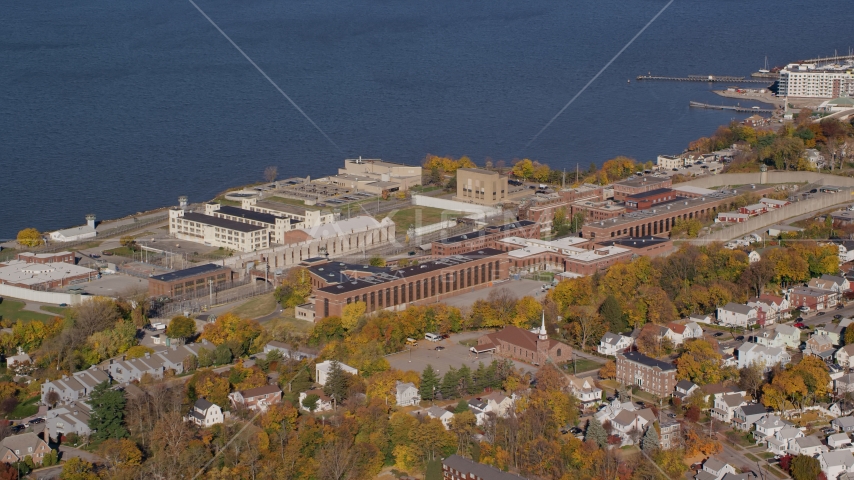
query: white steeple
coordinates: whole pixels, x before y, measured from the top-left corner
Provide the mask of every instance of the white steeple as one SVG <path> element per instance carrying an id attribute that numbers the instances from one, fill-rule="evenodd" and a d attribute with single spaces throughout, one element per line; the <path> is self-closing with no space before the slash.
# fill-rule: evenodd
<path id="1" fill-rule="evenodd" d="M 542 315 L 542 322 L 539 333 L 539 340 L 544 340 L 542 341 L 548 340 L 548 337 L 545 325 L 544 309 Z"/>

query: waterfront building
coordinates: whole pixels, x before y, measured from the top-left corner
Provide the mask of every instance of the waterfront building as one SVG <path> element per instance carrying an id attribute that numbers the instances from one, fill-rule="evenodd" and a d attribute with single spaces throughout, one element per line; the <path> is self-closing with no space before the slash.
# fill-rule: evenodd
<path id="1" fill-rule="evenodd" d="M 251 252 L 266 248 L 270 245 L 267 227 L 263 225 L 256 225 L 188 211 L 183 208 L 174 208 L 169 211 L 169 234 L 176 238 L 204 244 L 215 247 L 220 247 L 242 252 Z"/>
<path id="2" fill-rule="evenodd" d="M 508 184 L 508 177 L 493 171 L 476 168 L 461 168 L 456 171 L 457 177 L 457 194 L 454 200 L 461 201 L 483 205 L 493 206 L 502 203 L 507 200 Z"/>
<path id="3" fill-rule="evenodd" d="M 779 72 L 778 97 L 838 98 L 843 94 L 854 97 L 854 64 L 849 62 L 844 64 L 793 63 L 788 65 Z"/>
<path id="4" fill-rule="evenodd" d="M 268 214 L 278 217 L 286 218 L 291 220 L 291 227 L 288 231 L 295 229 L 310 228 L 320 225 L 331 223 L 337 220 L 336 215 L 331 212 L 323 210 L 317 207 L 302 205 L 296 205 L 273 201 L 266 201 L 256 197 L 241 199 L 241 209 Z M 284 243 L 280 241 L 276 243 Z"/>
<path id="5" fill-rule="evenodd" d="M 50 232 L 49 237 L 51 241 L 60 242 L 72 242 L 97 237 L 95 221 L 96 217 L 92 213 L 85 216 L 87 223 L 86 225 Z"/>
<path id="6" fill-rule="evenodd" d="M 624 201 L 628 197 L 658 189 L 669 188 L 673 185 L 670 177 L 663 176 L 663 177 L 643 175 L 645 176 L 634 177 L 614 183 L 614 200 L 620 202 Z"/>

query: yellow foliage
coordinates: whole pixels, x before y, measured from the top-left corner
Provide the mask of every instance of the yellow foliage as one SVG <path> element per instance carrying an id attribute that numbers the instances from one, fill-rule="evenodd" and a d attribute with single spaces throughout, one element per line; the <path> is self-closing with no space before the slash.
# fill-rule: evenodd
<path id="1" fill-rule="evenodd" d="M 365 313 L 366 309 L 366 304 L 361 301 L 355 301 L 357 302 L 349 303 L 343 307 L 341 317 L 342 325 L 344 329 L 349 331 L 355 328 Z"/>
<path id="2" fill-rule="evenodd" d="M 17 243 L 23 246 L 32 247 L 43 245 L 44 241 L 41 236 L 38 230 L 34 228 L 26 228 L 18 232 L 17 237 Z"/>

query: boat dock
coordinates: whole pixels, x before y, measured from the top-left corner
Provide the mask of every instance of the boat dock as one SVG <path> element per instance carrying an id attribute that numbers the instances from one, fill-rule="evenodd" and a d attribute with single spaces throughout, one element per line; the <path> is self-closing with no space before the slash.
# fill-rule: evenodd
<path id="1" fill-rule="evenodd" d="M 692 82 L 716 82 L 739 83 L 761 83 L 768 84 L 773 83 L 767 79 L 747 78 L 743 77 L 731 76 L 701 75 L 690 75 L 687 77 L 676 77 L 644 75 L 640 75 L 637 77 L 637 81 L 646 80 L 673 81 Z"/>
<path id="2" fill-rule="evenodd" d="M 720 110 L 730 110 L 732 111 L 750 113 L 750 112 L 757 113 L 773 113 L 776 111 L 773 109 L 767 109 L 747 107 L 736 106 L 714 105 L 706 104 L 698 102 L 690 101 L 688 106 L 695 108 L 713 109 Z"/>

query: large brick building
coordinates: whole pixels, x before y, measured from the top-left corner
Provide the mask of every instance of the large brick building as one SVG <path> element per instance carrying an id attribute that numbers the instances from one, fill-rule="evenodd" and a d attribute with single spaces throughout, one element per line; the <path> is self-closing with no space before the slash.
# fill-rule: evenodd
<path id="1" fill-rule="evenodd" d="M 614 201 L 624 201 L 628 197 L 658 189 L 669 188 L 673 185 L 670 177 L 643 176 L 639 177 L 636 176 L 619 182 L 614 183 Z"/>
<path id="2" fill-rule="evenodd" d="M 556 340 L 549 339 L 545 326 L 544 317 L 542 325 L 537 334 L 514 326 L 508 326 L 497 332 L 487 334 L 479 337 L 477 346 L 471 348 L 478 353 L 493 352 L 498 355 L 536 365 L 542 365 L 549 361 L 556 363 L 567 361 L 572 358 L 572 350 L 570 346 Z"/>
<path id="3" fill-rule="evenodd" d="M 597 246 L 616 246 L 632 250 L 633 255 L 649 256 L 653 257 L 657 256 L 666 255 L 672 252 L 674 248 L 673 242 L 669 238 L 652 236 L 646 236 L 644 237 L 627 237 L 617 238 L 596 243 Z"/>
<path id="4" fill-rule="evenodd" d="M 431 247 L 431 255 L 435 257 L 442 257 L 474 251 L 484 248 L 496 248 L 496 242 L 507 237 L 540 238 L 540 227 L 536 222 L 525 220 L 497 226 L 488 226 L 478 231 L 454 236 L 432 242 Z"/>
<path id="5" fill-rule="evenodd" d="M 53 253 L 41 253 L 23 252 L 17 254 L 16 259 L 28 263 L 34 263 L 41 264 L 61 262 L 66 263 L 73 264 L 77 263 L 73 252 L 65 251 Z"/>
<path id="6" fill-rule="evenodd" d="M 660 204 L 673 201 L 677 199 L 677 192 L 667 188 L 661 188 L 626 197 L 625 202 L 628 211 L 647 209 Z"/>
<path id="7" fill-rule="evenodd" d="M 667 397 L 674 392 L 676 381 L 676 368 L 673 364 L 657 360 L 637 352 L 628 352 L 616 354 L 616 362 L 617 380 L 622 384 L 635 386 L 658 397 Z"/>
<path id="8" fill-rule="evenodd" d="M 563 213 L 567 219 L 571 216 L 570 202 L 558 194 L 550 194 L 546 195 L 537 195 L 527 201 L 520 206 L 518 214 L 518 219 L 532 221 L 540 224 L 540 231 L 543 235 L 551 233 L 555 216 L 559 209 L 563 209 Z"/>
<path id="9" fill-rule="evenodd" d="M 195 296 L 213 291 L 217 291 L 230 284 L 233 279 L 233 273 L 230 268 L 214 264 L 206 264 L 150 277 L 149 278 L 148 291 L 150 296 L 165 296 L 175 298 Z"/>
<path id="10" fill-rule="evenodd" d="M 380 273 L 315 290 L 315 300 L 314 309 L 317 318 L 332 316 L 340 316 L 345 305 L 359 301 L 364 302 L 368 313 L 384 309 L 403 309 L 409 304 L 435 303 L 443 299 L 490 285 L 494 281 L 509 278 L 509 265 L 506 252 L 490 248 L 484 248 L 459 255 L 453 255 L 386 273 Z"/>

